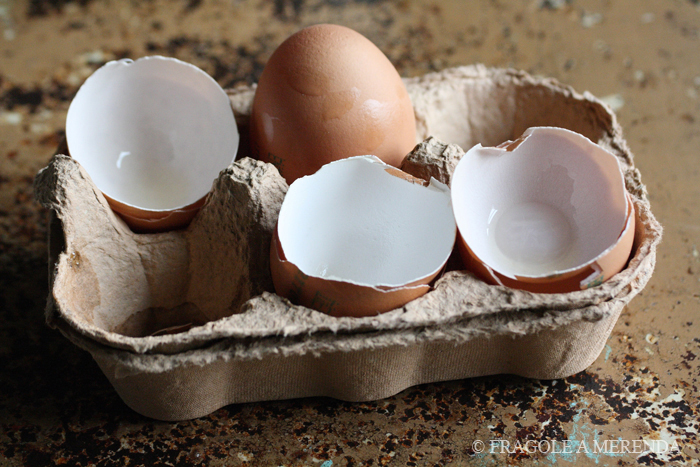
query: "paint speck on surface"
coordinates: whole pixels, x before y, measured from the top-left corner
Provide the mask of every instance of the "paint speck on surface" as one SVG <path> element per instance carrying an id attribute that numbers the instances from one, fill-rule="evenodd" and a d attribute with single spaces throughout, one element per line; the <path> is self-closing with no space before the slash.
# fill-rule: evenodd
<path id="1" fill-rule="evenodd" d="M 599 99 L 609 106 L 613 111 L 617 111 L 624 107 L 625 101 L 621 94 L 611 94 Z"/>
<path id="2" fill-rule="evenodd" d="M 645 13 L 643 14 L 642 14 L 640 19 L 643 25 L 644 24 L 649 24 L 655 21 L 655 17 L 654 13 Z"/>
<path id="3" fill-rule="evenodd" d="M 13 25 L 12 15 L 10 10 L 12 5 L 12 2 L 8 0 L 0 0 L 0 25 L 2 25 L 4 29 L 3 32 L 3 36 L 6 41 L 11 41 L 15 39 L 16 35 Z"/>
<path id="4" fill-rule="evenodd" d="M 0 112 L 0 118 L 2 122 L 10 125 L 17 125 L 21 123 L 23 119 L 22 113 L 17 112 Z"/>
<path id="5" fill-rule="evenodd" d="M 581 19 L 581 23 L 584 28 L 591 28 L 597 25 L 602 22 L 603 18 L 602 14 L 598 13 L 593 13 L 583 12 Z"/>
<path id="6" fill-rule="evenodd" d="M 51 129 L 49 125 L 45 123 L 32 123 L 30 126 L 30 131 L 35 134 L 44 134 L 48 133 L 52 130 Z"/>

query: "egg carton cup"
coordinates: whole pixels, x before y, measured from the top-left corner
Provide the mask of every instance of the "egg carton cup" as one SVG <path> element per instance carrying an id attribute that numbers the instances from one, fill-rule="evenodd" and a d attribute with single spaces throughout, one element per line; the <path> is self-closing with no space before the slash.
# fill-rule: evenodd
<path id="1" fill-rule="evenodd" d="M 517 138 L 528 126 L 558 126 L 583 134 L 618 156 L 638 216 L 632 255 L 626 268 L 599 287 L 563 294 L 536 294 L 483 283 L 462 269 L 456 253 L 430 292 L 398 309 L 377 316 L 336 318 L 293 304 L 275 294 L 269 270 L 270 241 L 287 185 L 274 166 L 248 158 L 247 124 L 255 87 L 228 91 L 242 136 L 239 159 L 220 173 L 203 208 L 186 229 L 156 234 L 134 234 L 112 211 L 83 168 L 67 155 L 57 154 L 37 177 L 34 190 L 39 201 L 53 213 L 50 231 L 50 292 L 45 319 L 76 345 L 90 353 L 125 403 L 140 414 L 163 420 L 181 420 L 204 416 L 227 404 L 325 395 L 352 402 L 381 399 L 418 384 L 505 373 L 540 379 L 557 379 L 582 371 L 598 357 L 623 307 L 646 285 L 653 271 L 662 229 L 651 213 L 646 191 L 615 117 L 608 107 L 588 93 L 581 94 L 550 79 L 535 78 L 516 70 L 466 66 L 405 80 L 416 113 L 419 143 L 401 167 L 412 175 L 447 182 L 462 152 L 475 144 L 492 145 Z"/>

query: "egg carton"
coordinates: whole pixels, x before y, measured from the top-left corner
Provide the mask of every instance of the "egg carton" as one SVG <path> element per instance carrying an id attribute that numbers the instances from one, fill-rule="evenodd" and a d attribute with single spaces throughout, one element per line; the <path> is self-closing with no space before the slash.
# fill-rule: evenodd
<path id="1" fill-rule="evenodd" d="M 89 352 L 126 404 L 138 413 L 163 421 L 201 417 L 227 404 L 325 395 L 351 402 L 382 399 L 418 384 L 505 373 L 540 379 L 557 379 L 582 371 L 598 357 L 623 307 L 646 285 L 653 271 L 662 228 L 651 213 L 646 191 L 615 117 L 609 108 L 587 92 L 580 94 L 552 79 L 536 78 L 512 69 L 492 69 L 477 65 L 455 68 L 404 80 L 414 105 L 419 143 L 406 159 L 401 169 L 421 178 L 434 177 L 446 184 L 464 150 L 478 143 L 489 146 L 517 138 L 529 126 L 557 126 L 579 132 L 618 156 L 637 215 L 633 253 L 626 268 L 599 287 L 563 294 L 538 294 L 485 284 L 463 269 L 456 254 L 428 293 L 398 309 L 377 316 L 336 318 L 293 304 L 275 294 L 269 270 L 270 241 L 287 185 L 273 165 L 249 158 L 248 123 L 255 87 L 230 90 L 229 94 L 242 137 L 238 160 L 220 173 L 203 208 L 185 230 L 135 235 L 111 209 L 84 169 L 67 155 L 57 154 L 34 182 L 37 199 L 54 214 L 50 226 L 50 293 L 46 313 L 47 324 L 60 330 L 70 341 Z"/>

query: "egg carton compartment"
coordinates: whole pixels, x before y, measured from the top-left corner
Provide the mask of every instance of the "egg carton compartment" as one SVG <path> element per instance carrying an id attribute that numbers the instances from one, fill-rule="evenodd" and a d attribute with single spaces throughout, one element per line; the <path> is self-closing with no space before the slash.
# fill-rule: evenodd
<path id="1" fill-rule="evenodd" d="M 51 290 L 46 313 L 47 322 L 80 347 L 89 351 L 126 404 L 141 414 L 164 421 L 195 418 L 232 403 L 323 395 L 353 401 L 384 398 L 416 384 L 504 373 L 544 379 L 562 378 L 587 368 L 599 355 L 623 307 L 645 286 L 653 271 L 662 229 L 652 214 L 643 184 L 613 113 L 592 95 L 579 93 L 550 79 L 537 79 L 516 70 L 466 66 L 405 80 L 414 108 L 420 142 L 404 161 L 402 169 L 413 175 L 447 182 L 464 150 L 478 143 L 486 146 L 517 138 L 529 126 L 559 126 L 582 134 L 618 156 L 637 215 L 634 250 L 626 268 L 599 287 L 563 294 L 538 294 L 485 284 L 461 268 L 457 254 L 427 294 L 385 314 L 360 318 L 336 318 L 291 303 L 275 294 L 269 270 L 269 245 L 287 185 L 274 166 L 250 158 L 246 131 L 255 87 L 228 91 L 242 137 L 238 160 L 220 173 L 203 208 L 186 229 L 162 233 L 136 235 L 114 214 L 83 168 L 67 155 L 57 154 L 35 179 L 36 198 L 53 213 L 50 232 Z"/>

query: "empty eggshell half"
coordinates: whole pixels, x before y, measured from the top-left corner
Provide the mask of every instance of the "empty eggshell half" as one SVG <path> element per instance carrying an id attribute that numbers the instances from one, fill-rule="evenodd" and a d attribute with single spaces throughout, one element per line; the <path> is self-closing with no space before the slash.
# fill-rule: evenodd
<path id="1" fill-rule="evenodd" d="M 235 159 L 239 141 L 239 135 L 229 99 L 217 82 L 202 70 L 190 64 L 171 58 L 152 56 L 135 60 L 121 60 L 109 62 L 92 74 L 81 87 L 69 107 L 66 123 L 66 138 L 70 154 L 82 165 L 105 196 L 113 210 L 119 213 L 132 228 L 143 231 L 166 230 L 187 224 L 199 209 L 219 173 Z"/>
<path id="2" fill-rule="evenodd" d="M 392 310 L 427 292 L 431 281 L 443 268 L 454 246 L 456 229 L 448 187 L 433 179 L 429 182 L 411 176 L 384 163 L 374 156 L 357 156 L 325 164 L 316 174 L 297 179 L 289 188 L 281 208 L 276 231 L 271 246 L 271 270 L 276 292 L 294 302 L 334 316 L 366 316 Z"/>
<path id="3" fill-rule="evenodd" d="M 580 134 L 562 128 L 539 127 L 528 129 L 518 140 L 493 147 L 475 146 L 466 153 L 456 167 L 451 184 L 453 206 L 459 233 L 458 244 L 465 266 L 487 282 L 540 293 L 560 293 L 579 290 L 598 285 L 620 271 L 628 260 L 633 243 L 635 219 L 634 208 L 626 193 L 623 176 L 616 157 Z"/>

